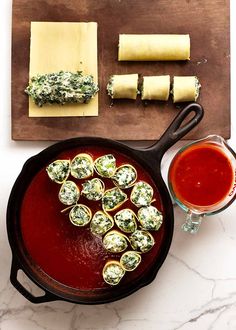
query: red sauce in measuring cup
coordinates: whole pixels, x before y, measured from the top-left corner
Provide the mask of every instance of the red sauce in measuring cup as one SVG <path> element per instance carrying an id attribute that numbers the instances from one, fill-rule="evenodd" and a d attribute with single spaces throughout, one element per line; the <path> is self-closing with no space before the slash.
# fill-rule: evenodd
<path id="1" fill-rule="evenodd" d="M 203 144 L 194 145 L 186 149 L 175 157 L 171 165 L 169 173 L 169 180 L 175 195 L 179 201 L 186 205 L 202 206 L 209 207 L 220 203 L 228 196 L 232 188 L 234 180 L 234 175 L 233 168 L 229 159 L 219 146 L 213 144 L 201 143 Z"/>

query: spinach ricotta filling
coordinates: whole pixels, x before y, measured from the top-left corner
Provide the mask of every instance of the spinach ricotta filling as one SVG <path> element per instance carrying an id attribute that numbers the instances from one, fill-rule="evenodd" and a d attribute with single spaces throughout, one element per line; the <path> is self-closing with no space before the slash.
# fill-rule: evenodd
<path id="1" fill-rule="evenodd" d="M 107 214 L 102 211 L 97 211 L 93 216 L 93 217 L 90 223 L 90 229 L 93 234 L 98 236 L 102 236 L 114 226 L 114 221 L 112 217 L 108 214 Z"/>
<path id="2" fill-rule="evenodd" d="M 119 262 L 114 260 L 115 261 L 110 261 L 106 263 L 103 269 L 103 271 L 102 273 L 104 281 L 110 285 L 117 285 L 123 277 L 125 275 L 125 271 Z"/>
<path id="3" fill-rule="evenodd" d="M 93 175 L 93 160 L 91 156 L 87 154 L 83 153 L 76 155 L 73 159 L 71 163 L 71 175 L 76 178 L 79 179 L 84 179 L 89 177 Z"/>
<path id="4" fill-rule="evenodd" d="M 122 210 L 121 210 L 114 215 L 114 218 L 115 222 L 119 229 L 126 233 L 130 233 L 134 232 L 137 228 L 136 217 L 134 212 L 130 209 L 124 209 Z"/>
<path id="5" fill-rule="evenodd" d="M 139 208 L 137 216 L 139 221 L 143 229 L 148 230 L 158 230 L 160 227 L 162 223 L 163 219 L 162 213 L 155 207 L 150 205 L 150 206 Z"/>
<path id="6" fill-rule="evenodd" d="M 129 188 L 134 184 L 137 178 L 137 173 L 136 169 L 132 166 L 128 164 L 126 164 L 121 166 L 116 170 L 115 174 L 112 179 L 113 179 L 114 183 L 120 188 L 124 189 Z"/>
<path id="7" fill-rule="evenodd" d="M 155 242 L 153 237 L 148 231 L 142 230 L 136 230 L 130 237 L 130 243 L 133 249 L 141 252 L 144 253 L 148 252 L 154 246 Z"/>
<path id="8" fill-rule="evenodd" d="M 111 189 L 105 191 L 105 192 L 102 198 L 102 204 L 104 211 L 112 211 L 114 210 L 123 204 L 127 199 L 127 195 L 120 189 L 116 187 Z"/>
<path id="9" fill-rule="evenodd" d="M 115 157 L 111 154 L 108 154 L 100 157 L 96 159 L 94 164 L 95 170 L 100 176 L 110 178 L 115 174 L 116 170 L 116 161 Z"/>
<path id="10" fill-rule="evenodd" d="M 85 205 L 81 204 L 76 204 L 71 210 L 69 214 L 69 218 L 71 222 L 73 225 L 82 227 L 87 225 L 90 221 L 92 217 L 92 213 L 90 209 Z"/>
<path id="11" fill-rule="evenodd" d="M 108 82 L 107 87 L 107 92 L 110 97 L 113 98 L 113 92 L 114 94 L 113 89 L 114 76 L 111 76 Z"/>
<path id="12" fill-rule="evenodd" d="M 47 166 L 46 170 L 48 175 L 51 180 L 55 182 L 60 184 L 64 182 L 68 177 L 70 173 L 70 161 L 68 160 L 56 160 Z"/>
<path id="13" fill-rule="evenodd" d="M 134 251 L 128 251 L 124 253 L 123 253 L 120 259 L 120 263 L 125 270 L 128 271 L 133 271 L 137 268 L 141 261 L 141 256 L 138 252 Z"/>
<path id="14" fill-rule="evenodd" d="M 82 193 L 86 198 L 90 200 L 97 201 L 101 199 L 104 193 L 105 189 L 105 185 L 103 181 L 98 178 L 93 178 L 92 180 L 88 180 L 82 184 L 83 190 L 82 188 Z"/>
<path id="15" fill-rule="evenodd" d="M 113 231 L 108 232 L 103 239 L 103 244 L 104 248 L 110 252 L 117 253 L 123 252 L 128 246 L 127 239 L 127 237 L 123 234 L 122 234 L 115 230 L 111 230 Z"/>
<path id="16" fill-rule="evenodd" d="M 37 106 L 41 107 L 45 104 L 52 104 L 54 103 L 62 105 L 68 103 L 86 103 L 90 101 L 94 97 L 98 91 L 98 85 L 94 81 L 92 75 L 83 75 L 81 71 L 74 73 L 66 71 L 60 71 L 60 72 L 44 74 L 39 74 L 31 78 L 28 87 L 24 90 L 33 100 Z"/>
<path id="17" fill-rule="evenodd" d="M 195 78 L 195 89 L 196 87 L 195 94 L 195 101 L 198 99 L 200 92 L 201 85 L 199 80 L 196 76 Z"/>
<path id="18" fill-rule="evenodd" d="M 60 202 L 66 205 L 70 205 L 75 204 L 78 200 L 80 196 L 80 191 L 76 184 L 72 181 L 68 180 L 63 183 L 61 187 L 58 195 Z"/>
<path id="19" fill-rule="evenodd" d="M 153 196 L 153 188 L 147 183 L 143 181 L 138 181 L 134 186 L 131 193 L 130 199 L 132 203 L 138 207 L 145 206 L 147 206 L 151 204 Z"/>

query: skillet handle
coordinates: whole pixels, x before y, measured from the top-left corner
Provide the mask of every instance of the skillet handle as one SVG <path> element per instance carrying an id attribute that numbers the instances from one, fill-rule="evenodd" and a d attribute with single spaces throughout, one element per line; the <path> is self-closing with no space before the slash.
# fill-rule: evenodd
<path id="1" fill-rule="evenodd" d="M 52 301 L 59 300 L 59 298 L 52 294 L 46 291 L 45 290 L 45 294 L 41 296 L 35 296 L 30 292 L 18 281 L 17 276 L 19 270 L 21 270 L 21 268 L 17 260 L 13 257 L 12 261 L 10 277 L 10 281 L 17 291 L 21 293 L 26 299 L 35 304 L 48 302 Z"/>
<path id="2" fill-rule="evenodd" d="M 196 126 L 203 119 L 204 111 L 201 105 L 197 103 L 191 103 L 182 110 L 179 113 L 161 137 L 159 141 L 158 141 L 148 149 L 153 154 L 158 158 L 160 162 L 165 152 L 179 140 L 183 137 Z M 182 127 L 181 125 L 186 118 L 192 111 L 195 115 L 186 123 Z"/>

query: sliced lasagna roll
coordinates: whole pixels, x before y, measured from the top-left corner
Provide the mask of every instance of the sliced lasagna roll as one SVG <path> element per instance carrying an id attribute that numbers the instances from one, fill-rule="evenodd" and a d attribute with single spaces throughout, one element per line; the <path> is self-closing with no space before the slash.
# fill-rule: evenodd
<path id="1" fill-rule="evenodd" d="M 112 99 L 119 99 L 123 98 L 128 99 L 136 99 L 138 91 L 138 74 L 126 74 L 124 75 L 112 75 L 109 80 L 107 87 L 108 94 L 110 95 Z"/>
<path id="2" fill-rule="evenodd" d="M 143 83 L 141 95 L 142 100 L 154 100 L 167 101 L 169 97 L 170 89 L 170 77 L 169 75 L 166 75 L 162 76 L 144 76 L 143 79 Z"/>
<path id="3" fill-rule="evenodd" d="M 175 76 L 173 80 L 173 88 L 172 92 L 173 96 L 173 101 L 174 103 L 181 102 L 196 101 L 199 95 L 201 86 L 199 81 L 197 77 L 195 76 Z"/>

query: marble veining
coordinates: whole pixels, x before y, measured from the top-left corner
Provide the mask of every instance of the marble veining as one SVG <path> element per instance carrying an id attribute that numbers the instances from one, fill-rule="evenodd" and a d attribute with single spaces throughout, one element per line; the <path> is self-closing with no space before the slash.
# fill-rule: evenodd
<path id="1" fill-rule="evenodd" d="M 1 152 L 0 173 L 1 182 L 0 197 L 0 330 L 124 330 L 236 330 L 236 207 L 235 203 L 229 208 L 220 214 L 204 219 L 198 234 L 194 236 L 182 232 L 180 227 L 184 220 L 184 214 L 178 207 L 174 207 L 175 217 L 175 227 L 173 239 L 170 251 L 155 280 L 150 284 L 125 299 L 108 304 L 93 306 L 79 305 L 58 301 L 37 305 L 32 304 L 16 291 L 10 283 L 9 279 L 11 260 L 11 253 L 7 238 L 5 221 L 6 207 L 11 188 L 26 159 L 45 148 L 50 143 L 14 142 L 10 140 L 10 80 L 11 0 L 1 0 L 0 5 L 0 39 L 3 46 L 1 53 L 0 68 L 1 72 L 0 89 L 2 97 L 2 105 L 0 113 L 0 148 Z M 236 73 L 236 2 L 231 0 L 231 19 L 232 43 L 231 48 L 232 72 Z M 167 177 L 167 170 L 171 159 L 176 152 L 186 142 L 182 141 L 168 151 L 162 162 L 162 171 L 165 182 Z M 229 143 L 235 150 L 236 142 L 236 131 L 235 127 L 236 119 L 236 101 L 232 97 L 232 136 Z M 25 287 L 34 294 L 41 294 L 40 290 L 33 285 L 24 274 L 19 273 L 19 278 Z M 199 65 L 204 65 L 206 60 L 210 60 L 205 53 L 205 58 L 197 59 Z M 232 76 L 232 90 L 235 90 L 236 82 L 234 73 Z M 70 5 L 68 0 L 68 9 Z"/>

